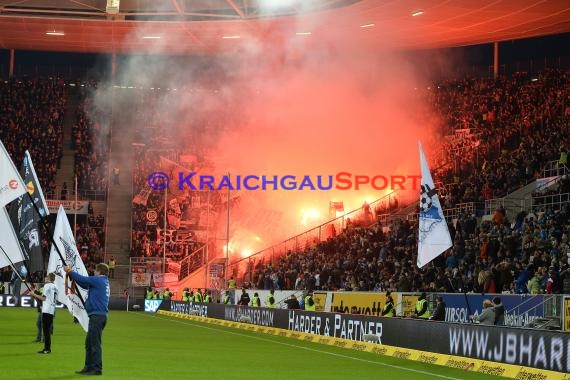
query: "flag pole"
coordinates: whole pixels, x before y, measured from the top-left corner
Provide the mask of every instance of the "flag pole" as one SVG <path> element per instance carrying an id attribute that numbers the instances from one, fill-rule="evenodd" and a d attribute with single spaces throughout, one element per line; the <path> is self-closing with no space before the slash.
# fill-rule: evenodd
<path id="1" fill-rule="evenodd" d="M 205 257 L 205 263 L 206 267 L 205 274 L 205 281 L 204 288 L 207 288 L 208 280 L 208 276 L 209 272 L 208 268 L 209 252 L 209 239 L 210 221 L 209 219 L 210 215 L 210 189 L 208 189 L 207 192 L 207 211 L 206 226 L 207 224 L 206 232 L 206 236 Z"/>
<path id="2" fill-rule="evenodd" d="M 0 248 L 10 263 L 10 265 L 13 269 L 13 270 L 21 281 L 25 284 L 28 290 L 30 291 L 32 290 L 26 281 L 27 280 L 22 279 L 21 275 L 20 274 L 16 268 L 14 263 L 12 261 L 8 255 L 5 251 L 3 247 L 0 244 Z M 27 266 L 26 265 L 24 261 L 24 265 L 26 266 L 26 270 L 28 270 Z"/>
<path id="3" fill-rule="evenodd" d="M 78 197 L 77 190 L 78 192 L 77 174 L 74 178 L 74 191 L 75 195 L 74 212 L 74 227 L 73 234 L 75 240 L 76 238 L 76 234 L 77 214 L 77 209 Z"/>
<path id="4" fill-rule="evenodd" d="M 49 228 L 49 224 L 46 217 L 42 216 L 38 208 L 29 192 L 26 192 L 31 201 L 35 211 L 40 217 L 40 222 L 44 224 L 44 228 L 47 230 L 50 241 L 55 248 L 58 255 L 63 265 L 68 266 L 61 252 L 54 239 L 53 240 L 53 235 Z M 75 282 L 72 282 L 75 291 L 84 308 L 85 306 L 85 302 Z"/>
<path id="5" fill-rule="evenodd" d="M 24 249 L 22 249 L 22 251 L 24 259 L 22 262 L 27 272 L 31 279 L 31 272 L 26 260 L 30 260 L 31 262 L 31 257 L 26 258 L 26 253 Z M 19 243 L 21 247 L 23 245 L 22 244 L 20 240 L 20 228 L 21 226 L 19 222 L 18 225 L 18 232 L 17 236 L 18 240 L 18 245 Z M 18 199 L 18 204 L 14 203 L 9 207 L 19 207 L 19 203 L 20 201 Z M 4 252 L 7 258 L 10 260 L 6 252 L 2 249 Z M 12 262 L 12 265 L 15 269 L 15 267 Z"/>
<path id="6" fill-rule="evenodd" d="M 167 221 L 167 201 L 168 187 L 165 188 L 164 207 L 164 221 L 163 252 L 163 266 L 162 271 L 163 275 L 164 276 L 166 267 L 166 241 Z M 164 278 L 163 276 L 163 282 L 164 282 Z"/>
<path id="7" fill-rule="evenodd" d="M 226 255 L 225 259 L 224 282 L 224 286 L 227 286 L 227 281 L 229 265 L 229 244 L 230 236 L 229 238 L 230 218 L 230 186 L 228 186 L 227 205 L 227 209 L 226 232 Z M 228 171 L 228 182 L 230 182 L 230 174 Z"/>
<path id="8" fill-rule="evenodd" d="M 471 319 L 472 314 L 468 298 L 467 293 L 465 289 L 463 289 L 463 292 L 466 303 L 467 308 L 469 317 L 468 320 L 468 321 L 473 322 L 472 317 Z"/>

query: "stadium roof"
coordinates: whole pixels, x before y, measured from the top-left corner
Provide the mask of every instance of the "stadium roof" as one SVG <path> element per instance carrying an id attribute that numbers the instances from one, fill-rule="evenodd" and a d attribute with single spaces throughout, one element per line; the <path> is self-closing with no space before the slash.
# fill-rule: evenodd
<path id="1" fill-rule="evenodd" d="M 566 0 L 359 0 L 119 0 L 0 0 L 0 49 L 84 52 L 142 53 L 147 51 L 180 54 L 213 54 L 249 48 L 248 42 L 256 40 L 268 43 L 282 42 L 323 45 L 340 49 L 380 50 L 387 47 L 401 49 L 434 48 L 452 47 L 562 33 L 570 31 L 570 2 Z"/>

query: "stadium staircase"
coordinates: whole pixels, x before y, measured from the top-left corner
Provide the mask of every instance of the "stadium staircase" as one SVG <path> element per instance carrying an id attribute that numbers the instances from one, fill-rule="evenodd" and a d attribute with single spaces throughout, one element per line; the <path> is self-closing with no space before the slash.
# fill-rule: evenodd
<path id="1" fill-rule="evenodd" d="M 129 284 L 129 266 L 133 193 L 132 186 L 132 174 L 133 158 L 132 145 L 135 132 L 135 125 L 128 120 L 132 116 L 125 112 L 127 108 L 114 107 L 112 111 L 110 131 L 109 176 L 107 198 L 105 262 L 113 255 L 117 263 L 114 277 L 111 281 L 111 293 L 115 295 L 122 294 Z M 113 170 L 116 166 L 120 169 L 120 185 L 114 184 L 114 177 Z M 112 96 L 115 98 L 113 104 L 124 104 L 125 99 L 116 99 L 120 95 L 115 92 Z"/>
<path id="2" fill-rule="evenodd" d="M 502 198 L 494 199 L 486 201 L 485 210 L 485 219 L 489 219 L 493 212 L 500 207 L 504 207 L 509 220 L 513 220 L 518 213 L 522 211 L 530 212 L 533 207 L 533 202 L 532 193 L 538 190 L 544 190 L 557 184 L 561 177 L 569 173 L 567 166 L 558 167 L 557 161 L 551 161 L 545 165 L 540 180 L 534 180 L 528 184 L 516 190 Z"/>
<path id="3" fill-rule="evenodd" d="M 271 257 L 279 257 L 286 254 L 287 250 L 303 250 L 313 244 L 316 238 L 320 241 L 326 240 L 329 235 L 325 232 L 329 230 L 324 226 L 337 225 L 337 231 L 341 231 L 344 225 L 345 218 L 349 218 L 359 220 L 363 224 L 362 213 L 362 208 L 359 207 L 345 214 L 344 217 L 339 217 L 331 219 L 319 226 L 310 229 L 279 243 L 257 252 L 250 256 L 251 258 L 258 259 L 265 256 L 266 253 L 270 253 Z M 210 260 L 206 260 L 205 264 L 193 265 L 184 262 L 193 259 L 190 255 L 181 262 L 181 266 L 178 283 L 170 285 L 171 289 L 183 289 L 184 287 L 197 288 L 203 287 L 206 282 L 208 287 L 212 286 L 218 289 L 223 288 L 225 284 L 219 283 L 214 286 L 211 277 L 211 273 L 206 273 L 213 263 L 221 264 L 222 268 L 225 264 L 225 260 L 218 257 Z M 406 220 L 417 209 L 417 202 L 412 202 L 411 204 L 395 208 L 382 215 L 378 215 L 377 220 L 371 219 L 365 227 L 370 227 L 376 224 L 383 226 L 395 220 Z M 385 196 L 369 204 L 373 208 L 382 201 L 388 201 L 388 205 L 392 195 L 400 196 L 396 192 Z M 205 261 L 199 259 L 202 257 L 200 249 L 195 252 L 191 255 L 197 254 L 197 258 L 193 262 L 199 261 L 203 263 Z M 244 258 L 229 265 L 231 267 L 249 259 L 249 258 Z M 243 276 L 240 274 L 236 279 L 240 287 L 241 285 Z M 205 280 L 209 278 L 209 282 Z"/>
<path id="4" fill-rule="evenodd" d="M 60 199 L 61 191 L 64 181 L 67 185 L 67 200 L 73 199 L 74 180 L 75 150 L 72 133 L 73 127 L 77 119 L 77 113 L 79 101 L 76 88 L 72 87 L 67 87 L 67 102 L 66 111 L 64 116 L 63 133 L 63 149 L 61 162 L 56 174 L 56 192 L 47 198 Z"/>
<path id="5" fill-rule="evenodd" d="M 398 220 L 409 220 L 410 218 L 409 216 L 417 213 L 418 206 L 418 202 L 413 202 L 401 209 L 394 212 L 390 214 L 389 215 L 387 219 L 388 222 Z"/>

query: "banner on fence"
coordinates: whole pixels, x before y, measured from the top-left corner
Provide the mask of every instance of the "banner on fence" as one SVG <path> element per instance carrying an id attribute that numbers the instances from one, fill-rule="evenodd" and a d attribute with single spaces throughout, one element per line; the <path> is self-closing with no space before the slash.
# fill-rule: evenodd
<path id="1" fill-rule="evenodd" d="M 544 317 L 544 308 L 543 310 L 544 299 L 544 295 L 490 295 L 468 294 L 467 297 L 463 294 L 442 294 L 446 307 L 446 321 L 451 322 L 456 322 L 467 323 L 471 321 L 470 317 L 473 315 L 478 316 L 482 311 L 482 305 L 485 298 L 492 301 L 495 296 L 500 298 L 505 309 L 505 325 L 517 327 L 522 327 L 536 319 Z"/>
<path id="2" fill-rule="evenodd" d="M 330 312 L 351 313 L 366 315 L 371 315 L 380 316 L 384 305 L 386 302 L 386 295 L 383 293 L 366 293 L 344 292 L 333 292 L 331 301 Z M 395 298 L 395 292 L 393 296 Z"/>
<path id="3" fill-rule="evenodd" d="M 413 295 L 407 294 L 409 295 L 402 295 L 400 299 L 399 304 L 397 307 L 397 314 L 400 316 L 408 316 L 416 313 L 416 304 L 418 300 L 419 296 L 416 294 L 411 294 Z"/>
<path id="4" fill-rule="evenodd" d="M 570 331 L 570 297 L 564 297 L 564 331 Z"/>
<path id="5" fill-rule="evenodd" d="M 242 307 L 211 303 L 205 304 L 173 301 L 164 310 L 186 314 L 198 312 L 203 316 L 228 321 L 239 321 L 246 315 L 253 325 L 278 328 L 295 332 L 284 336 L 294 337 L 299 334 L 306 333 L 329 338 L 341 338 L 356 341 L 363 341 L 366 334 L 378 336 L 380 350 L 384 345 L 402 348 L 395 351 L 403 351 L 401 356 L 396 353 L 392 355 L 410 359 L 406 349 L 419 350 L 440 354 L 460 356 L 465 358 L 450 359 L 444 365 L 463 369 L 472 362 L 469 358 L 521 366 L 528 373 L 540 372 L 541 369 L 566 373 L 570 372 L 570 334 L 557 331 L 538 330 L 416 320 L 405 318 L 389 318 L 361 315 L 333 313 L 321 313 L 308 311 Z M 348 341 L 338 342 L 339 346 L 348 347 Z"/>
<path id="6" fill-rule="evenodd" d="M 88 215 L 88 209 L 89 201 L 80 201 L 74 202 L 76 201 L 58 200 L 46 200 L 49 212 L 52 213 L 57 214 L 60 205 L 62 205 L 64 209 L 66 214 L 73 214 Z"/>
<path id="7" fill-rule="evenodd" d="M 132 273 L 132 286 L 139 287 L 146 287 L 150 286 L 151 280 L 151 273 Z"/>

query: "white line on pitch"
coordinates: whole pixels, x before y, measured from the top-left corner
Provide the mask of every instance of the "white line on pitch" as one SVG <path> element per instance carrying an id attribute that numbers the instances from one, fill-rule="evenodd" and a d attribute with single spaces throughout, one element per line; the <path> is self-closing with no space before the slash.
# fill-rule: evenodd
<path id="1" fill-rule="evenodd" d="M 174 319 L 176 317 L 163 317 L 155 314 L 154 317 L 164 320 L 190 325 L 201 328 L 240 336 L 258 340 L 306 350 L 323 354 L 350 359 L 354 360 L 383 366 L 426 375 L 433 376 L 440 378 L 452 380 L 460 380 L 462 379 L 442 375 L 426 371 L 418 370 L 401 366 L 374 361 L 350 356 L 332 352 L 320 350 L 288 343 L 278 341 L 257 336 L 231 331 L 225 330 L 203 325 L 192 321 L 186 321 Z M 145 313 L 142 315 L 152 316 L 146 313 Z"/>

